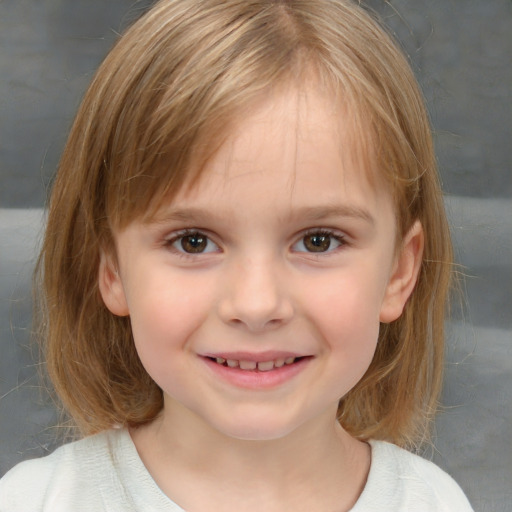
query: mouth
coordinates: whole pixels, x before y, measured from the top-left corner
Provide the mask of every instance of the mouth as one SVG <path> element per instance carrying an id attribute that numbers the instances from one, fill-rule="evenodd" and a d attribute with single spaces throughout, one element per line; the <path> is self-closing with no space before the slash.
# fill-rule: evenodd
<path id="1" fill-rule="evenodd" d="M 258 361 L 246 359 L 238 359 L 218 357 L 207 357 L 207 359 L 221 366 L 229 368 L 255 372 L 267 372 L 287 366 L 293 365 L 309 357 L 310 356 L 298 356 L 280 357 L 275 359 L 271 359 L 263 361 Z"/>
<path id="2" fill-rule="evenodd" d="M 314 359 L 314 355 L 305 355 L 276 351 L 269 351 L 257 354 L 246 352 L 212 353 L 200 355 L 203 360 L 213 373 L 217 377 L 231 386 L 238 388 L 254 390 L 267 390 L 274 389 L 292 380 L 309 366 L 310 361 Z"/>

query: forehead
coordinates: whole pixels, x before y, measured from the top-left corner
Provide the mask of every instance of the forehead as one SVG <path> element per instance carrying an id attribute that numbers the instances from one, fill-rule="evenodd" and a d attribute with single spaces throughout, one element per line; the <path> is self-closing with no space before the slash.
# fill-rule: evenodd
<path id="1" fill-rule="evenodd" d="M 318 205 L 319 201 L 332 206 L 349 200 L 350 204 L 362 210 L 369 205 L 389 202 L 388 188 L 370 177 L 374 172 L 373 157 L 367 153 L 361 156 L 361 145 L 356 141 L 353 117 L 332 94 L 318 93 L 313 86 L 305 87 L 289 87 L 274 91 L 254 104 L 232 124 L 222 144 L 202 168 L 199 180 L 189 186 L 185 185 L 170 202 L 174 205 L 201 202 L 212 207 L 228 209 L 231 196 L 257 195 L 273 202 L 276 211 L 283 207 Z M 313 197 L 313 189 L 317 195 L 321 192 L 321 198 Z"/>

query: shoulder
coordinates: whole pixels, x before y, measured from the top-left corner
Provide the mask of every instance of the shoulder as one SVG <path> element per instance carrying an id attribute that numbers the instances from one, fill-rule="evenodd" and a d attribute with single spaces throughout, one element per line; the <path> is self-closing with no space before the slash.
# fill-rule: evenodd
<path id="1" fill-rule="evenodd" d="M 8 511 L 45 510 L 69 510 L 80 510 L 77 506 L 81 499 L 86 499 L 90 504 L 90 500 L 94 499 L 90 492 L 93 486 L 103 485 L 102 483 L 111 471 L 114 445 L 122 441 L 123 431 L 108 431 L 71 443 L 62 446 L 46 457 L 22 462 L 9 471 L 0 481 L 0 512 Z"/>
<path id="2" fill-rule="evenodd" d="M 392 444 L 381 441 L 371 441 L 372 453 L 372 460 L 367 482 L 359 501 L 352 511 L 356 512 L 387 509 L 397 511 L 408 511 L 471 512 L 472 508 L 463 492 L 453 478 L 433 463 Z"/>

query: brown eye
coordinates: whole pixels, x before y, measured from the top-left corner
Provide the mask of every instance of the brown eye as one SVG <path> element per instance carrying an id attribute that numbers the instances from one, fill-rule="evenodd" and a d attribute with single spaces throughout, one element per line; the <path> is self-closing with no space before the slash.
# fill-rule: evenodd
<path id="1" fill-rule="evenodd" d="M 324 230 L 321 229 L 317 230 L 311 230 L 305 234 L 291 247 L 294 252 L 315 253 L 330 253 L 343 246 L 346 245 L 345 236 L 337 231 Z"/>
<path id="2" fill-rule="evenodd" d="M 171 248 L 175 252 L 180 253 L 183 255 L 199 255 L 217 252 L 223 252 L 220 248 L 209 236 L 202 232 L 193 230 L 184 230 L 177 233 L 174 236 L 167 239 L 165 245 Z"/>
<path id="3" fill-rule="evenodd" d="M 303 240 L 303 244 L 307 251 L 312 252 L 324 252 L 330 249 L 331 243 L 331 235 L 318 233 L 306 235 Z"/>
<path id="4" fill-rule="evenodd" d="M 204 252 L 208 244 L 208 238 L 204 235 L 200 233 L 194 233 L 194 234 L 182 236 L 180 240 L 180 245 L 184 252 L 189 253 L 200 253 Z"/>

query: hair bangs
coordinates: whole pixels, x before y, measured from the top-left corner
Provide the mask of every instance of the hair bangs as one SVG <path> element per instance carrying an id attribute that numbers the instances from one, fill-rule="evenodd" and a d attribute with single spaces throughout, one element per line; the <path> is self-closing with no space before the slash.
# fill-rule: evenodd
<path id="1" fill-rule="evenodd" d="M 108 155 L 103 161 L 107 214 L 114 228 L 122 227 L 138 217 L 149 218 L 186 183 L 193 184 L 200 175 L 206 161 L 222 143 L 233 120 L 267 90 L 299 74 L 305 49 L 293 24 L 281 10 L 270 5 L 266 10 L 257 4 L 240 7 L 236 2 L 227 4 L 221 17 L 214 2 L 205 4 L 202 9 L 183 19 L 178 28 L 169 15 L 167 2 L 161 2 L 147 19 L 143 19 L 128 32 L 100 69 L 99 74 L 110 73 L 110 108 L 117 106 Z M 172 21 L 173 30 L 166 30 L 164 25 L 147 40 L 148 28 L 157 19 L 159 10 L 166 11 L 164 16 Z M 126 69 L 127 58 L 135 60 L 134 65 L 142 73 L 134 73 Z"/>

